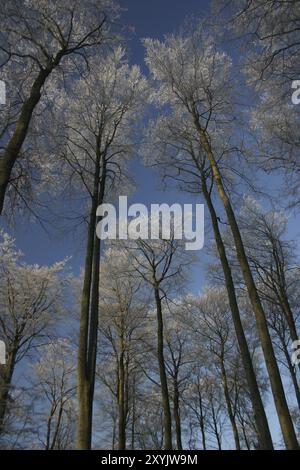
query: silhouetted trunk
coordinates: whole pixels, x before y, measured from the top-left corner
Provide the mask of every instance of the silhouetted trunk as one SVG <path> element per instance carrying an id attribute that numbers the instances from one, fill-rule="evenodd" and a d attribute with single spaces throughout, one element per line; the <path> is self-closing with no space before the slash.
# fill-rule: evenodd
<path id="1" fill-rule="evenodd" d="M 136 402 L 135 404 L 136 398 L 135 381 L 135 377 L 133 380 L 132 400 L 132 414 L 131 433 L 131 449 L 134 450 L 135 448 L 135 428 L 136 412 L 135 407 L 136 409 Z"/>
<path id="2" fill-rule="evenodd" d="M 205 426 L 204 415 L 203 404 L 201 395 L 200 390 L 198 394 L 199 398 L 199 407 L 200 413 L 199 422 L 201 435 L 202 445 L 203 450 L 206 450 L 206 445 Z"/>
<path id="3" fill-rule="evenodd" d="M 279 338 L 282 344 L 283 351 L 286 359 L 289 371 L 293 385 L 297 402 L 299 410 L 300 410 L 300 390 L 296 374 L 295 366 L 293 364 L 291 360 L 290 354 L 286 344 L 283 338 Z"/>
<path id="4" fill-rule="evenodd" d="M 175 426 L 176 438 L 177 448 L 178 450 L 182 450 L 182 444 L 181 427 L 180 406 L 180 396 L 178 386 L 177 379 L 175 376 L 174 381 L 174 387 L 173 385 L 174 391 L 173 389 L 174 397 L 174 410 L 173 410 Z"/>
<path id="5" fill-rule="evenodd" d="M 112 443 L 112 450 L 115 450 L 116 432 L 116 419 L 117 418 L 113 417 L 113 422 Z"/>
<path id="6" fill-rule="evenodd" d="M 242 423 L 241 426 L 244 440 L 246 447 L 247 450 L 251 450 L 250 444 L 248 439 L 244 423 Z"/>
<path id="7" fill-rule="evenodd" d="M 214 432 L 217 442 L 218 450 L 222 451 L 222 445 L 220 433 L 219 434 L 217 419 L 213 403 L 211 400 L 211 408 L 212 414 L 213 428 Z"/>
<path id="8" fill-rule="evenodd" d="M 119 443 L 118 450 L 126 450 L 126 427 L 125 404 L 125 380 L 124 357 L 124 352 L 123 337 L 121 340 L 121 349 L 119 363 L 118 391 L 118 407 L 119 429 L 118 427 L 119 433 Z"/>
<path id="9" fill-rule="evenodd" d="M 242 323 L 238 306 L 232 274 L 219 226 L 217 215 L 209 192 L 207 186 L 205 177 L 202 177 L 202 191 L 209 210 L 212 223 L 215 240 L 224 275 L 225 283 L 229 301 L 233 322 L 243 365 L 249 390 L 254 416 L 255 423 L 257 428 L 259 439 L 259 444 L 261 449 L 270 450 L 274 449 L 268 423 L 260 392 L 256 378 L 251 356 Z"/>
<path id="10" fill-rule="evenodd" d="M 62 401 L 59 406 L 59 409 L 58 416 L 52 441 L 50 448 L 50 450 L 54 450 L 58 439 L 61 423 L 64 407 L 63 402 Z"/>
<path id="11" fill-rule="evenodd" d="M 7 358 L 7 363 L 4 365 L 0 365 L 0 435 L 5 431 L 4 426 L 7 409 L 12 380 L 12 377 L 14 372 L 16 361 L 16 356 L 18 348 L 17 343 L 13 349 L 8 353 Z"/>
<path id="12" fill-rule="evenodd" d="M 78 357 L 78 398 L 79 406 L 78 415 L 77 446 L 79 450 L 88 450 L 91 448 L 92 434 L 92 420 L 95 377 L 97 345 L 99 308 L 99 281 L 100 259 L 100 241 L 96 234 L 96 222 L 97 224 L 96 212 L 98 205 L 102 203 L 104 195 L 106 173 L 105 162 L 102 162 L 101 184 L 99 189 L 100 168 L 101 158 L 98 153 L 95 165 L 94 186 L 89 224 L 84 277 L 81 305 Z"/>
<path id="13" fill-rule="evenodd" d="M 286 292 L 282 292 L 280 296 L 280 299 L 283 312 L 290 332 L 290 336 L 293 342 L 299 340 L 299 338 L 293 313 L 291 308 L 290 305 Z M 300 362 L 298 365 L 299 371 L 300 369 Z"/>
<path id="14" fill-rule="evenodd" d="M 160 377 L 161 390 L 163 411 L 164 415 L 164 448 L 167 450 L 172 450 L 172 428 L 171 415 L 169 395 L 168 388 L 166 370 L 165 368 L 164 351 L 163 322 L 161 300 L 158 286 L 154 288 L 155 294 L 156 307 L 157 319 L 157 353 L 159 369 Z"/>
<path id="15" fill-rule="evenodd" d="M 54 68 L 58 66 L 64 53 L 60 52 L 56 56 L 54 60 L 45 68 L 40 70 L 32 86 L 28 97 L 24 102 L 21 109 L 20 114 L 15 126 L 15 129 L 6 147 L 3 155 L 0 160 L 0 214 L 2 213 L 3 209 L 6 191 L 8 186 L 13 168 L 20 153 L 23 144 L 27 135 L 33 112 L 40 100 L 41 96 L 41 91 L 49 75 L 50 75 Z"/>
<path id="16" fill-rule="evenodd" d="M 241 450 L 238 430 L 235 418 L 232 407 L 228 385 L 227 375 L 224 363 L 224 359 L 222 356 L 220 359 L 221 372 L 223 388 L 228 415 L 231 425 L 233 433 L 236 449 L 237 450 Z"/>
<path id="17" fill-rule="evenodd" d="M 262 347 L 270 380 L 272 390 L 275 404 L 280 424 L 286 447 L 291 450 L 299 448 L 293 424 L 288 407 L 280 374 L 269 332 L 265 315 L 252 274 L 245 251 L 240 232 L 231 203 L 225 190 L 219 168 L 212 152 L 208 138 L 206 134 L 201 128 L 197 119 L 195 120 L 199 133 L 202 146 L 208 157 L 212 171 L 214 180 L 216 183 L 220 198 L 224 206 L 233 237 L 235 245 L 237 256 L 243 275 L 251 304 L 256 317 L 256 321 Z"/>

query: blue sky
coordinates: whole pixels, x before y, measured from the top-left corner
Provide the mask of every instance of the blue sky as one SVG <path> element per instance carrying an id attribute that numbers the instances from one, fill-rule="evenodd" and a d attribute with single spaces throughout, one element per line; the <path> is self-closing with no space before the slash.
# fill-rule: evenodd
<path id="1" fill-rule="evenodd" d="M 141 40 L 146 37 L 150 37 L 163 39 L 164 35 L 178 29 L 186 17 L 192 14 L 199 15 L 208 11 L 209 1 L 189 0 L 184 1 L 178 0 L 155 0 L 151 1 L 139 0 L 120 0 L 121 6 L 127 9 L 123 14 L 121 21 L 134 29 L 128 35 L 129 56 L 131 63 L 140 65 L 144 73 L 147 73 L 147 68 L 144 63 L 144 50 Z M 28 263 L 50 264 L 67 256 L 72 258 L 69 264 L 77 274 L 83 263 L 85 242 L 81 233 L 72 231 L 59 233 L 50 229 L 50 235 L 45 232 L 38 222 L 31 221 L 28 225 L 26 221 L 19 220 L 16 225 L 14 233 L 18 247 L 24 252 L 24 258 Z M 159 190 L 159 180 L 151 169 L 147 169 L 140 163 L 138 154 L 136 155 L 131 166 L 135 179 L 137 190 L 131 197 L 131 202 L 138 202 L 146 204 L 166 202 L 170 203 L 177 202 L 187 203 L 196 200 L 187 195 L 178 194 L 174 189 L 166 192 Z M 193 290 L 200 291 L 203 278 L 201 263 L 195 269 L 193 277 Z"/>
<path id="2" fill-rule="evenodd" d="M 143 62 L 144 50 L 140 40 L 146 37 L 158 38 L 162 39 L 164 35 L 178 29 L 187 15 L 201 15 L 207 13 L 210 2 L 201 0 L 120 0 L 121 5 L 127 8 L 122 17 L 122 21 L 133 27 L 134 31 L 130 35 L 128 42 L 130 50 L 130 61 L 141 66 L 142 69 L 146 74 L 147 70 Z M 69 256 L 73 257 L 69 264 L 77 274 L 83 263 L 85 248 L 85 242 L 83 236 L 72 232 L 48 236 L 38 222 L 23 223 L 17 220 L 14 233 L 18 246 L 25 254 L 25 260 L 30 263 L 49 264 Z M 132 167 L 137 185 L 137 191 L 131 196 L 131 201 L 144 203 L 146 204 L 164 202 L 191 202 L 191 196 L 179 194 L 174 190 L 164 192 L 159 189 L 159 180 L 152 170 L 144 168 L 138 160 L 138 155 L 136 155 Z M 199 291 L 204 284 L 203 267 L 207 259 L 203 251 L 199 255 L 199 262 L 192 272 L 192 291 Z M 300 233 L 296 218 L 291 214 L 289 236 L 294 239 Z M 271 418 L 272 426 L 276 433 L 278 428 L 275 419 Z M 270 188 L 275 180 L 266 178 L 266 183 Z M 208 244 L 212 234 L 208 230 L 206 240 L 206 245 Z M 274 415 L 273 407 L 269 407 L 269 414 Z"/>
<path id="3" fill-rule="evenodd" d="M 182 24 L 185 18 L 192 15 L 198 16 L 205 15 L 209 10 L 210 1 L 206 0 L 120 0 L 121 6 L 127 9 L 123 13 L 122 22 L 132 27 L 132 31 L 128 35 L 128 44 L 130 61 L 141 66 L 144 73 L 148 73 L 147 68 L 144 63 L 144 49 L 142 43 L 142 38 L 149 37 L 163 39 L 164 35 L 177 30 Z M 30 263 L 49 264 L 67 257 L 71 257 L 69 264 L 76 275 L 83 264 L 85 243 L 84 233 L 72 229 L 64 232 L 50 230 L 50 235 L 45 232 L 38 222 L 29 222 L 20 220 L 17 221 L 14 233 L 19 248 L 24 252 L 26 261 Z M 173 189 L 162 191 L 159 178 L 153 170 L 143 166 L 137 153 L 131 164 L 131 168 L 136 184 L 136 191 L 130 196 L 130 202 L 137 202 L 146 204 L 166 202 L 170 204 L 176 202 L 185 203 L 202 201 L 186 194 L 179 193 Z M 204 250 L 198 253 L 199 261 L 192 271 L 192 279 L 191 288 L 195 293 L 202 289 L 204 284 L 204 269 L 207 258 Z M 299 227 L 294 214 L 290 214 L 290 226 L 288 237 L 299 239 Z M 206 224 L 206 234 L 205 247 L 209 246 L 212 235 L 209 224 Z M 270 192 L 277 179 L 273 177 L 264 178 Z"/>

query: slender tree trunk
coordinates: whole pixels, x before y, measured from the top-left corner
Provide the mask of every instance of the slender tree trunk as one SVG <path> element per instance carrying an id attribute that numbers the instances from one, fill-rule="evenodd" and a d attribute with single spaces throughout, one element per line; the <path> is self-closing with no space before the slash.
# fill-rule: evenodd
<path id="1" fill-rule="evenodd" d="M 242 431 L 245 443 L 247 450 L 251 450 L 250 443 L 249 443 L 245 427 L 244 423 L 241 424 L 242 430 Z"/>
<path id="2" fill-rule="evenodd" d="M 290 336 L 293 342 L 299 340 L 299 336 L 297 330 L 295 321 L 294 317 L 286 292 L 282 292 L 280 296 L 280 301 L 283 313 L 287 323 L 290 332 Z M 299 362 L 298 366 L 299 372 L 300 370 L 300 364 Z"/>
<path id="3" fill-rule="evenodd" d="M 51 408 L 50 414 L 47 420 L 47 428 L 46 439 L 46 443 L 45 450 L 49 450 L 50 448 L 51 429 L 52 419 L 54 414 L 54 410 L 52 409 Z"/>
<path id="4" fill-rule="evenodd" d="M 114 416 L 113 421 L 113 426 L 112 441 L 112 450 L 115 450 L 116 433 L 116 419 Z"/>
<path id="5" fill-rule="evenodd" d="M 58 418 L 56 423 L 55 430 L 50 448 L 50 450 L 54 450 L 55 447 L 57 442 L 60 428 L 61 425 L 62 415 L 63 417 L 64 405 L 62 401 L 60 404 L 58 415 Z"/>
<path id="6" fill-rule="evenodd" d="M 225 190 L 219 168 L 212 152 L 208 138 L 205 132 L 200 128 L 198 120 L 196 120 L 202 146 L 208 156 L 214 179 L 216 183 L 219 195 L 225 209 L 234 240 L 238 260 L 241 267 L 251 304 L 256 317 L 256 321 L 262 347 L 271 384 L 275 404 L 282 432 L 287 449 L 291 450 L 295 450 L 299 448 L 293 424 L 288 407 L 281 378 L 269 332 L 265 315 L 252 274 L 245 251 L 240 232 L 231 203 Z"/>
<path id="7" fill-rule="evenodd" d="M 21 109 L 19 118 L 16 123 L 15 129 L 6 147 L 3 155 L 0 160 L 0 214 L 2 213 L 4 204 L 5 195 L 10 179 L 12 170 L 19 155 L 23 144 L 27 135 L 33 112 L 40 100 L 41 96 L 41 91 L 46 81 L 46 80 L 53 70 L 59 63 L 63 54 L 62 52 L 59 52 L 52 63 L 44 69 L 41 69 L 34 82 L 31 88 L 29 96 L 24 102 Z"/>
<path id="8" fill-rule="evenodd" d="M 256 377 L 252 361 L 239 311 L 231 269 L 228 260 L 225 248 L 219 227 L 218 219 L 215 210 L 210 194 L 208 190 L 205 177 L 202 177 L 202 191 L 209 210 L 213 228 L 216 244 L 224 275 L 226 288 L 228 296 L 232 317 L 239 348 L 249 390 L 254 416 L 255 423 L 257 428 L 259 439 L 259 444 L 261 449 L 272 450 L 273 446 L 271 435 L 266 415 Z"/>
<path id="9" fill-rule="evenodd" d="M 199 399 L 200 418 L 199 422 L 200 426 L 202 445 L 203 450 L 206 450 L 206 443 L 205 428 L 204 413 L 203 408 L 203 404 L 201 394 L 199 389 L 198 393 Z"/>
<path id="10" fill-rule="evenodd" d="M 135 408 L 136 406 L 135 402 L 136 398 L 135 381 L 135 377 L 133 380 L 132 400 L 132 416 L 131 435 L 131 449 L 134 450 L 135 448 L 135 428 L 136 412 Z"/>
<path id="11" fill-rule="evenodd" d="M 5 431 L 4 427 L 5 419 L 11 386 L 13 374 L 15 369 L 16 357 L 18 347 L 17 345 L 8 353 L 7 362 L 5 365 L 0 365 L 0 435 Z"/>
<path id="12" fill-rule="evenodd" d="M 224 363 L 224 358 L 222 357 L 221 356 L 220 361 L 221 371 L 223 386 L 224 393 L 227 410 L 233 433 L 236 449 L 237 450 L 241 450 L 239 435 L 237 426 L 234 414 L 232 408 L 232 406 L 230 398 L 230 394 L 229 390 L 228 385 L 227 375 Z"/>
<path id="13" fill-rule="evenodd" d="M 176 435 L 177 450 L 182 450 L 182 441 L 181 424 L 180 409 L 179 398 L 180 398 L 177 380 L 177 378 L 174 378 L 174 387 L 173 385 L 174 391 L 173 389 L 174 397 L 174 411 L 173 409 L 174 415 L 175 429 Z"/>
<path id="14" fill-rule="evenodd" d="M 155 295 L 156 306 L 157 316 L 157 352 L 159 368 L 161 388 L 162 401 L 164 416 L 164 446 L 166 450 L 172 450 L 172 426 L 170 404 L 169 395 L 165 365 L 164 354 L 163 322 L 161 300 L 160 296 L 159 287 L 154 287 Z"/>
<path id="15" fill-rule="evenodd" d="M 283 311 L 289 328 L 292 341 L 295 341 L 299 339 L 299 338 L 295 322 L 293 313 L 290 307 L 289 301 L 286 294 L 284 292 L 281 297 L 281 302 Z"/>
<path id="16" fill-rule="evenodd" d="M 286 285 L 286 277 L 284 265 L 284 256 L 283 249 L 281 243 L 277 244 L 275 239 L 272 236 L 270 239 L 272 246 L 272 252 L 275 263 L 276 269 L 275 274 L 277 278 L 278 287 L 274 288 L 275 292 L 280 304 L 281 308 L 289 329 L 292 341 L 298 340 L 299 338 L 293 312 L 290 306 Z M 300 370 L 300 363 L 299 368 Z"/>
<path id="17" fill-rule="evenodd" d="M 283 338 L 279 335 L 280 340 L 282 345 L 284 354 L 286 359 L 289 371 L 293 385 L 297 402 L 299 410 L 300 410 L 300 390 L 299 385 L 297 380 L 296 371 L 291 359 L 287 346 Z"/>
<path id="18" fill-rule="evenodd" d="M 216 437 L 218 448 L 218 450 L 222 451 L 222 446 L 221 437 L 218 428 L 216 415 L 212 399 L 211 402 L 211 407 L 212 413 L 213 425 L 214 433 Z"/>
<path id="19" fill-rule="evenodd" d="M 126 450 L 126 429 L 125 406 L 125 379 L 124 360 L 123 339 L 121 339 L 121 350 L 119 362 L 119 368 L 118 391 L 118 405 L 119 429 L 118 427 L 119 433 L 119 450 Z"/>
<path id="20" fill-rule="evenodd" d="M 89 224 L 86 256 L 84 278 L 81 305 L 78 358 L 78 398 L 79 404 L 77 434 L 77 446 L 79 450 L 88 450 L 91 448 L 92 434 L 92 423 L 93 401 L 95 381 L 99 308 L 99 282 L 100 260 L 100 241 L 96 234 L 96 212 L 98 205 L 102 203 L 104 195 L 105 187 L 106 170 L 104 162 L 102 162 L 102 171 L 100 185 L 100 190 L 99 188 L 100 168 L 101 156 L 99 153 L 96 158 L 94 180 L 94 186 Z"/>
<path id="21" fill-rule="evenodd" d="M 91 443 L 91 431 L 89 398 L 90 396 L 90 380 L 87 359 L 88 352 L 89 332 L 90 300 L 92 280 L 92 273 L 94 245 L 94 235 L 96 224 L 96 198 L 94 198 L 90 217 L 88 238 L 83 288 L 81 304 L 81 311 L 78 354 L 78 394 L 79 408 L 78 413 L 77 446 L 79 450 L 86 450 L 90 449 Z"/>

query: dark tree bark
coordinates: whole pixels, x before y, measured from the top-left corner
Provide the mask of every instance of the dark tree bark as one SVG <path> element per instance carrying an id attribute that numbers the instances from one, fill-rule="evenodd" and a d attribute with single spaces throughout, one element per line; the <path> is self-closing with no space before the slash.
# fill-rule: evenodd
<path id="1" fill-rule="evenodd" d="M 236 449 L 237 450 L 241 450 L 240 441 L 238 430 L 235 417 L 234 414 L 230 397 L 230 393 L 228 385 L 227 374 L 224 362 L 224 359 L 223 354 L 220 358 L 221 373 L 224 393 L 227 410 L 233 433 Z"/>
<path id="2" fill-rule="evenodd" d="M 118 429 L 119 435 L 119 450 L 126 450 L 126 422 L 125 399 L 125 378 L 124 355 L 124 341 L 121 337 L 121 349 L 119 361 L 118 387 L 118 415 L 119 421 L 118 419 L 119 425 Z"/>
<path id="3" fill-rule="evenodd" d="M 181 420 L 180 411 L 180 396 L 178 382 L 177 377 L 175 377 L 173 381 L 174 406 L 173 413 L 174 414 L 175 430 L 176 436 L 177 450 L 183 450 L 182 443 Z"/>
<path id="4" fill-rule="evenodd" d="M 165 366 L 164 351 L 163 321 L 161 300 L 159 288 L 158 286 L 154 288 L 155 292 L 155 296 L 157 319 L 157 353 L 159 368 L 161 388 L 163 410 L 164 414 L 164 448 L 167 450 L 172 450 L 172 427 L 171 412 L 169 395 L 166 370 Z"/>
<path id="5" fill-rule="evenodd" d="M 287 449 L 292 450 L 298 449 L 299 447 L 293 424 L 288 407 L 280 374 L 268 328 L 265 313 L 262 306 L 245 251 L 240 231 L 235 216 L 230 200 L 225 190 L 219 168 L 210 146 L 209 140 L 205 131 L 200 127 L 197 115 L 195 115 L 195 124 L 198 130 L 201 144 L 209 160 L 214 180 L 216 183 L 219 196 L 224 206 L 232 233 L 235 245 L 237 256 L 243 275 L 249 297 L 256 319 L 257 326 L 264 355 L 272 389 L 275 404 L 282 432 Z"/>
<path id="6" fill-rule="evenodd" d="M 16 357 L 18 349 L 18 345 L 15 343 L 11 350 L 7 356 L 7 363 L 4 365 L 0 365 L 0 435 L 5 431 L 4 422 L 5 424 L 5 419 L 11 386 L 12 379 L 16 363 Z"/>
<path id="7" fill-rule="evenodd" d="M 258 432 L 260 448 L 272 450 L 273 446 L 271 435 L 266 415 L 256 377 L 249 348 L 242 323 L 238 306 L 232 274 L 219 226 L 217 215 L 212 201 L 210 192 L 208 189 L 205 177 L 202 177 L 202 191 L 210 213 L 215 239 L 224 275 L 226 288 L 229 300 L 233 322 L 238 343 L 249 389 L 253 409 L 254 417 Z"/>
<path id="8" fill-rule="evenodd" d="M 12 170 L 19 155 L 22 146 L 26 137 L 34 109 L 40 101 L 42 88 L 47 78 L 53 70 L 53 66 L 49 66 L 48 68 L 42 69 L 39 73 L 32 86 L 29 96 L 25 101 L 22 107 L 19 118 L 17 121 L 13 135 L 7 145 L 3 155 L 0 160 L 0 214 L 2 213 L 4 204 L 5 194 L 9 183 Z"/>
<path id="9" fill-rule="evenodd" d="M 100 260 L 100 241 L 96 234 L 96 226 L 97 222 L 96 211 L 98 206 L 103 202 L 105 187 L 106 170 L 104 157 L 98 153 L 95 164 L 94 185 L 88 232 L 84 278 L 81 305 L 78 356 L 78 397 L 79 405 L 77 439 L 77 446 L 79 450 L 88 450 L 91 448 L 92 434 L 92 424 L 93 402 L 95 379 L 98 327 L 99 307 L 99 282 Z"/>

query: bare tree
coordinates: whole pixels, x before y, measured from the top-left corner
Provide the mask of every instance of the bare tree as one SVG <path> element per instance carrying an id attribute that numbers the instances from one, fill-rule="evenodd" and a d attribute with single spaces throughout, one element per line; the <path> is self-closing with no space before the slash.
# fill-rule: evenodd
<path id="1" fill-rule="evenodd" d="M 143 147 L 147 163 L 163 169 L 164 180 L 171 179 L 175 181 L 181 190 L 197 194 L 202 193 L 208 208 L 219 257 L 223 271 L 235 330 L 237 336 L 249 387 L 255 417 L 260 436 L 260 445 L 264 448 L 272 448 L 272 441 L 265 412 L 256 379 L 251 358 L 240 315 L 231 268 L 223 240 L 220 226 L 221 222 L 213 197 L 215 184 L 207 155 L 203 150 L 199 137 L 198 131 L 191 119 L 190 112 L 179 102 L 174 108 L 172 113 L 167 116 L 160 117 L 148 126 L 147 140 L 148 144 Z M 195 56 L 195 63 L 204 66 L 204 72 L 210 77 L 216 67 L 217 58 L 211 62 L 214 53 L 209 46 L 207 52 L 197 50 L 197 36 L 192 43 L 190 49 Z M 223 132 L 213 133 L 219 161 L 227 159 L 233 149 L 230 140 L 220 138 Z M 197 76 L 199 83 L 195 82 L 193 77 L 186 77 L 183 86 L 192 93 L 194 87 L 195 96 L 200 93 L 199 101 L 206 99 L 205 91 L 207 86 L 202 81 L 201 75 Z M 168 59 L 164 58 L 159 64 L 165 74 L 180 73 L 182 78 L 185 71 L 178 72 L 173 62 L 168 65 Z M 170 38 L 170 51 L 172 48 L 179 57 L 183 54 L 181 47 L 185 44 L 185 40 Z M 216 82 L 211 82 L 215 90 L 222 90 L 226 85 L 227 77 L 223 70 L 222 80 L 219 84 L 220 76 L 213 75 Z M 159 93 L 159 101 L 165 102 L 168 98 L 168 91 L 164 88 L 164 93 Z M 219 61 L 225 60 L 224 68 L 228 66 L 224 57 Z M 230 176 L 226 182 L 230 185 Z M 208 120 L 210 115 L 208 107 Z M 218 95 L 215 102 L 218 103 Z M 204 91 L 204 98 L 201 96 Z M 178 75 L 178 80 L 182 79 Z"/>
<path id="2" fill-rule="evenodd" d="M 224 209 L 232 234 L 240 267 L 243 274 L 248 293 L 256 319 L 257 325 L 269 375 L 276 407 L 287 448 L 292 449 L 298 448 L 298 443 L 286 400 L 278 366 L 269 332 L 265 313 L 254 281 L 235 213 L 224 179 L 224 172 L 219 161 L 219 149 L 220 135 L 226 141 L 232 143 L 231 138 L 232 110 L 230 94 L 230 62 L 224 53 L 217 51 L 212 39 L 206 37 L 199 27 L 190 33 L 176 37 L 171 36 L 163 43 L 157 40 L 146 40 L 145 44 L 147 49 L 147 61 L 160 89 L 159 98 L 160 103 L 169 103 L 174 111 L 181 114 L 187 120 L 198 136 L 199 146 L 206 156 L 219 199 Z M 232 152 L 228 147 L 226 152 L 228 157 Z"/>
<path id="3" fill-rule="evenodd" d="M 34 370 L 34 377 L 32 387 L 35 391 L 35 412 L 38 418 L 36 433 L 45 450 L 62 450 L 74 447 L 75 431 L 73 418 L 76 389 L 76 357 L 69 342 L 59 338 L 50 343 L 44 348 L 41 356 L 33 366 Z M 39 411 L 40 406 L 44 411 Z"/>
<path id="4" fill-rule="evenodd" d="M 103 381 L 113 393 L 117 400 L 118 408 L 118 450 L 126 450 L 126 436 L 129 425 L 130 412 L 134 412 L 134 397 L 137 375 L 137 357 L 139 352 L 137 346 L 143 339 L 145 328 L 145 316 L 147 312 L 146 304 L 140 295 L 141 289 L 140 281 L 128 275 L 129 269 L 129 261 L 125 252 L 111 249 L 106 252 L 101 271 L 101 299 L 100 306 L 101 310 L 100 341 L 105 340 L 109 346 L 109 350 L 104 352 L 102 346 L 103 364 L 107 363 L 108 357 L 112 355 L 116 364 L 115 373 L 113 377 L 99 366 L 99 373 Z M 134 416 L 130 416 L 134 427 Z"/>
<path id="5" fill-rule="evenodd" d="M 47 342 L 63 307 L 64 287 L 66 280 L 62 275 L 65 262 L 55 263 L 52 267 L 43 267 L 21 263 L 20 259 L 21 253 L 16 251 L 13 239 L 2 232 L 0 248 L 1 252 L 1 261 L 0 302 L 1 306 L 0 325 L 1 336 L 6 344 L 7 360 L 5 365 L 1 365 L 0 388 L 0 434 L 5 430 L 5 415 L 12 385 L 12 380 L 16 365 L 35 348 L 40 344 Z"/>
<path id="6" fill-rule="evenodd" d="M 143 281 L 150 286 L 153 294 L 155 304 L 157 324 L 157 356 L 159 369 L 160 383 L 163 410 L 164 414 L 164 447 L 171 450 L 173 446 L 172 439 L 172 421 L 170 401 L 170 395 L 168 386 L 165 356 L 164 321 L 163 316 L 163 302 L 170 293 L 170 286 L 179 281 L 183 273 L 184 264 L 180 257 L 180 243 L 174 239 L 171 234 L 171 240 L 165 240 L 161 239 L 157 240 L 149 241 L 139 238 L 133 246 L 128 248 L 133 260 L 133 268 Z"/>
<path id="7" fill-rule="evenodd" d="M 12 87 L 15 83 L 15 94 L 10 105 L 10 109 L 6 114 L 7 121 L 2 129 L 2 146 L 3 154 L 0 161 L 0 213 L 2 213 L 6 191 L 9 185 L 15 183 L 19 176 L 16 167 L 16 163 L 20 156 L 34 113 L 47 86 L 47 82 L 57 69 L 70 67 L 71 56 L 77 63 L 76 68 L 81 64 L 86 65 L 91 54 L 99 52 L 99 47 L 111 40 L 110 25 L 116 16 L 118 8 L 112 1 L 96 1 L 92 0 L 84 1 L 72 0 L 68 5 L 63 1 L 35 1 L 13 0 L 4 4 L 0 14 L 2 27 L 0 50 L 3 73 L 8 75 L 13 81 L 8 84 Z"/>
<path id="8" fill-rule="evenodd" d="M 64 118 L 63 131 L 66 135 L 66 143 L 61 153 L 65 164 L 63 171 L 72 188 L 79 193 L 84 211 L 88 211 L 87 218 L 88 223 L 86 252 L 81 303 L 78 362 L 78 392 L 79 408 L 78 431 L 78 448 L 83 449 L 90 448 L 91 444 L 92 415 L 97 345 L 99 302 L 100 240 L 95 232 L 99 219 L 96 213 L 98 206 L 107 201 L 126 178 L 126 163 L 131 155 L 133 148 L 132 138 L 136 115 L 140 108 L 146 87 L 146 82 L 143 78 L 138 67 L 129 67 L 122 49 L 117 48 L 104 57 L 95 59 L 90 66 L 90 73 L 79 81 L 72 96 L 61 98 L 70 100 L 67 114 Z"/>

